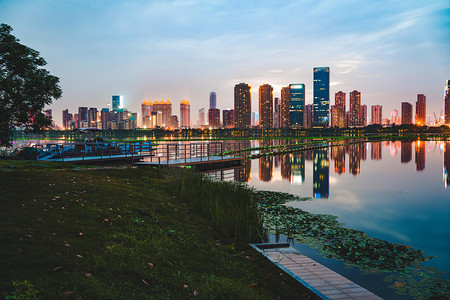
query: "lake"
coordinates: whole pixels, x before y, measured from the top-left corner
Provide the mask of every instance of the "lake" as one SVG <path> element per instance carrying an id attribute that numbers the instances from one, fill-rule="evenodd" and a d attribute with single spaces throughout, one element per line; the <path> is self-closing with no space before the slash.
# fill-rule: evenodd
<path id="1" fill-rule="evenodd" d="M 387 141 L 340 146 L 280 156 L 264 157 L 248 161 L 245 168 L 220 172 L 222 177 L 246 182 L 257 189 L 285 192 L 304 197 L 311 197 L 311 201 L 292 202 L 287 204 L 311 213 L 335 215 L 347 227 L 362 231 L 373 237 L 394 243 L 407 245 L 425 252 L 427 256 L 438 256 L 425 263 L 426 266 L 432 266 L 444 272 L 443 277 L 450 279 L 450 178 L 448 173 L 450 169 L 450 142 L 434 141 L 395 142 Z M 276 144 L 278 141 L 251 141 L 251 147 Z M 317 257 L 317 253 L 307 248 L 300 249 L 309 252 Z M 328 261 L 329 268 L 337 266 L 336 262 Z M 338 272 L 348 273 L 340 265 Z"/>

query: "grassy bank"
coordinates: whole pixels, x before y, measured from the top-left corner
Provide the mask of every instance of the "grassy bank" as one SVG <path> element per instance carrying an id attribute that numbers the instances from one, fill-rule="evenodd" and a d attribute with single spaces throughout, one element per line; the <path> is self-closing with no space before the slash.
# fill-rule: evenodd
<path id="1" fill-rule="evenodd" d="M 246 200 L 233 195 L 233 188 L 238 193 L 243 192 L 236 186 L 229 187 L 211 182 L 198 182 L 199 178 L 183 177 L 179 174 L 165 173 L 153 169 L 109 168 L 82 169 L 68 165 L 2 160 L 0 164 L 0 199 L 2 207 L 0 211 L 1 232 L 0 241 L 0 298 L 29 294 L 43 298 L 74 299 L 79 296 L 84 299 L 107 298 L 208 298 L 275 299 L 310 298 L 309 292 L 246 245 L 245 240 L 261 240 L 265 234 L 255 225 L 261 220 L 249 218 L 244 227 L 237 226 L 243 216 L 252 216 L 255 208 L 251 204 L 234 211 L 242 211 L 227 218 L 225 209 L 218 203 L 230 196 L 234 199 L 224 203 L 228 209 Z M 190 197 L 192 186 L 198 194 Z M 210 209 L 204 210 L 205 205 L 210 205 Z"/>

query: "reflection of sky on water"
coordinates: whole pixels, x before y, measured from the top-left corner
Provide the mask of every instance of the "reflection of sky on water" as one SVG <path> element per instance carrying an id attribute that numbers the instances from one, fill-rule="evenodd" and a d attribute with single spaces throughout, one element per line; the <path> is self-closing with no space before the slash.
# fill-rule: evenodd
<path id="1" fill-rule="evenodd" d="M 328 197 L 316 198 L 311 201 L 290 203 L 293 206 L 314 213 L 332 214 L 338 216 L 338 220 L 348 226 L 365 232 L 371 236 L 397 243 L 405 244 L 424 251 L 428 255 L 436 255 L 440 257 L 432 260 L 431 264 L 450 274 L 450 210 L 450 188 L 446 189 L 443 181 L 444 143 L 429 142 L 397 143 L 380 143 L 376 145 L 356 146 L 341 152 L 333 150 L 329 157 L 329 170 L 322 169 L 322 182 L 317 182 L 319 175 L 314 175 L 314 169 L 328 165 L 317 161 L 315 155 L 301 154 L 291 155 L 288 163 L 297 162 L 297 165 L 290 165 L 290 174 L 283 174 L 281 166 L 283 162 L 269 170 L 259 170 L 258 159 L 251 162 L 252 176 L 248 184 L 258 189 L 280 191 L 313 198 L 315 193 L 314 186 L 325 182 L 328 187 L 321 187 L 322 191 L 329 193 Z M 272 174 L 276 181 L 262 181 L 258 174 Z M 450 142 L 446 142 L 445 152 L 449 166 Z"/>

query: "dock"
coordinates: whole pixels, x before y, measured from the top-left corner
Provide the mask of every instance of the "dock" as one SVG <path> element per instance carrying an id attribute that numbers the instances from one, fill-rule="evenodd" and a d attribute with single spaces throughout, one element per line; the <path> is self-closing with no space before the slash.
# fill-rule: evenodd
<path id="1" fill-rule="evenodd" d="M 322 299 L 357 299 L 378 300 L 382 298 L 369 291 L 339 274 L 304 255 L 294 248 L 290 247 L 288 243 L 282 243 L 278 244 L 251 244 L 251 246 L 266 257 L 284 271 L 293 277 L 303 285 L 309 289 Z"/>

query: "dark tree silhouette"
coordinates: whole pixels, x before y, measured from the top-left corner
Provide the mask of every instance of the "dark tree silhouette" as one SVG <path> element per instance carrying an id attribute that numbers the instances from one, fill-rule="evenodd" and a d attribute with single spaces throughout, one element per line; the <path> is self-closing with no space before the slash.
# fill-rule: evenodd
<path id="1" fill-rule="evenodd" d="M 15 127 L 21 127 L 28 131 L 37 132 L 51 125 L 51 120 L 46 117 L 42 111 L 45 105 L 51 104 L 53 100 L 61 97 L 62 93 L 59 83 L 59 78 L 50 74 L 47 70 L 41 67 L 46 65 L 46 61 L 39 55 L 39 52 L 19 43 L 19 39 L 11 34 L 12 28 L 6 24 L 0 24 L 0 146 L 7 146 L 11 144 L 13 131 Z"/>

